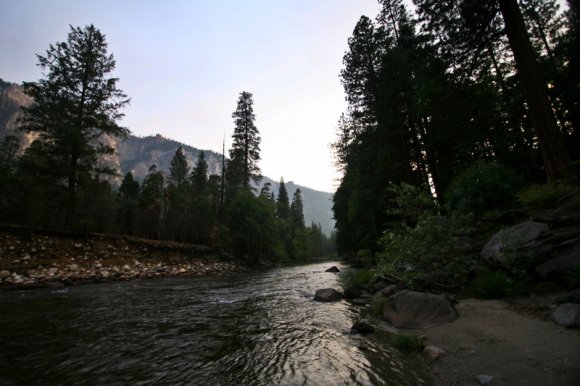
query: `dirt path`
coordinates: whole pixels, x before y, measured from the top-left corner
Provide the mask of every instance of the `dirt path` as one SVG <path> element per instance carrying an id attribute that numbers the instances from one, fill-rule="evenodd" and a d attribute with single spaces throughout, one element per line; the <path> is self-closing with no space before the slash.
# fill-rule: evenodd
<path id="1" fill-rule="evenodd" d="M 580 385 L 580 330 L 568 330 L 550 321 L 545 321 L 530 315 L 523 315 L 513 311 L 505 301 L 493 300 L 489 301 L 470 299 L 458 303 L 456 307 L 461 317 L 454 322 L 424 330 L 428 343 L 446 350 L 449 354 L 431 365 L 437 385 L 479 385 L 476 375 L 492 375 L 493 379 L 490 385 L 501 385 L 576 386 Z"/>

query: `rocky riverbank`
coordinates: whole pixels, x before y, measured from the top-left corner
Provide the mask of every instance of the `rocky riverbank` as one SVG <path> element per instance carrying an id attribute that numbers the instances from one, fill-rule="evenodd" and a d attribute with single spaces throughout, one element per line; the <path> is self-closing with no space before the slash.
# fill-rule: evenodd
<path id="1" fill-rule="evenodd" d="M 123 236 L 116 236 L 96 234 L 83 235 L 59 232 L 35 231 L 29 229 L 6 226 L 0 226 L 0 287 L 9 288 L 17 287 L 22 288 L 57 287 L 90 282 L 102 282 L 118 280 L 146 279 L 155 277 L 216 274 L 231 272 L 242 269 L 224 256 L 208 247 L 181 243 L 156 241 Z"/>

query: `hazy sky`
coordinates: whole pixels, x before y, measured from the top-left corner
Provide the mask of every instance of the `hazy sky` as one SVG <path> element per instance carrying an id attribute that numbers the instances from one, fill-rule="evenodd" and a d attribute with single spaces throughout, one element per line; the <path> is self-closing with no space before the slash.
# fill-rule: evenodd
<path id="1" fill-rule="evenodd" d="M 41 77 L 35 54 L 44 54 L 49 45 L 66 40 L 70 25 L 83 26 L 92 23 L 103 32 L 117 63 L 114 75 L 120 79 L 118 86 L 131 98 L 131 105 L 124 110 L 126 115 L 121 123 L 136 135 L 143 136 L 157 133 L 196 147 L 221 152 L 224 130 L 228 146 L 233 127 L 232 115 L 240 91 L 253 92 L 256 124 L 262 136 L 260 164 L 263 174 L 275 179 L 283 178 L 319 190 L 334 191 L 337 177 L 329 145 L 334 139 L 338 118 L 345 109 L 344 94 L 338 78 L 348 39 L 359 17 L 364 14 L 374 19 L 379 8 L 376 0 L 178 0 L 158 1 L 132 0 L 0 0 L 0 78 L 11 82 L 34 81 Z"/>

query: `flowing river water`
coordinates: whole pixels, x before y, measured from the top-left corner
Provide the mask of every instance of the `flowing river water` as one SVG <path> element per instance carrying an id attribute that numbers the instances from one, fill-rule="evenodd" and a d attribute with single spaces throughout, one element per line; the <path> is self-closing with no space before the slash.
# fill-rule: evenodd
<path id="1" fill-rule="evenodd" d="M 323 272 L 333 264 L 319 263 L 307 265 L 200 278 L 178 278 L 85 285 L 66 288 L 0 292 L 0 385 L 331 385 L 427 385 L 420 360 L 400 353 L 388 345 L 385 331 L 363 336 L 349 334 L 352 323 L 361 317 L 358 309 L 346 302 L 322 303 L 311 301 L 317 288 L 338 287 L 336 274 Z"/>

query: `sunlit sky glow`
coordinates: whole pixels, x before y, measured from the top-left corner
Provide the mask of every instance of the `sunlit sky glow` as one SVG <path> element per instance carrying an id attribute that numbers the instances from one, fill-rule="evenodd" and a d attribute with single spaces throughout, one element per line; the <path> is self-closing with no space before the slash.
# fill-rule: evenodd
<path id="1" fill-rule="evenodd" d="M 35 54 L 44 54 L 49 45 L 66 40 L 70 25 L 84 26 L 92 23 L 104 33 L 117 62 L 114 75 L 120 79 L 118 86 L 131 98 L 131 105 L 124 110 L 126 115 L 121 123 L 138 136 L 159 134 L 196 147 L 221 152 L 224 131 L 229 144 L 233 126 L 232 114 L 240 91 L 253 92 L 257 126 L 262 136 L 260 165 L 264 175 L 277 179 L 281 177 L 318 190 L 335 191 L 337 176 L 329 146 L 334 139 L 338 118 L 346 107 L 339 75 L 348 39 L 359 17 L 364 14 L 373 19 L 379 11 L 377 0 L 215 0 L 153 1 L 125 0 L 104 1 L 42 0 L 0 0 L 0 78 L 11 82 L 34 81 L 41 77 Z"/>

